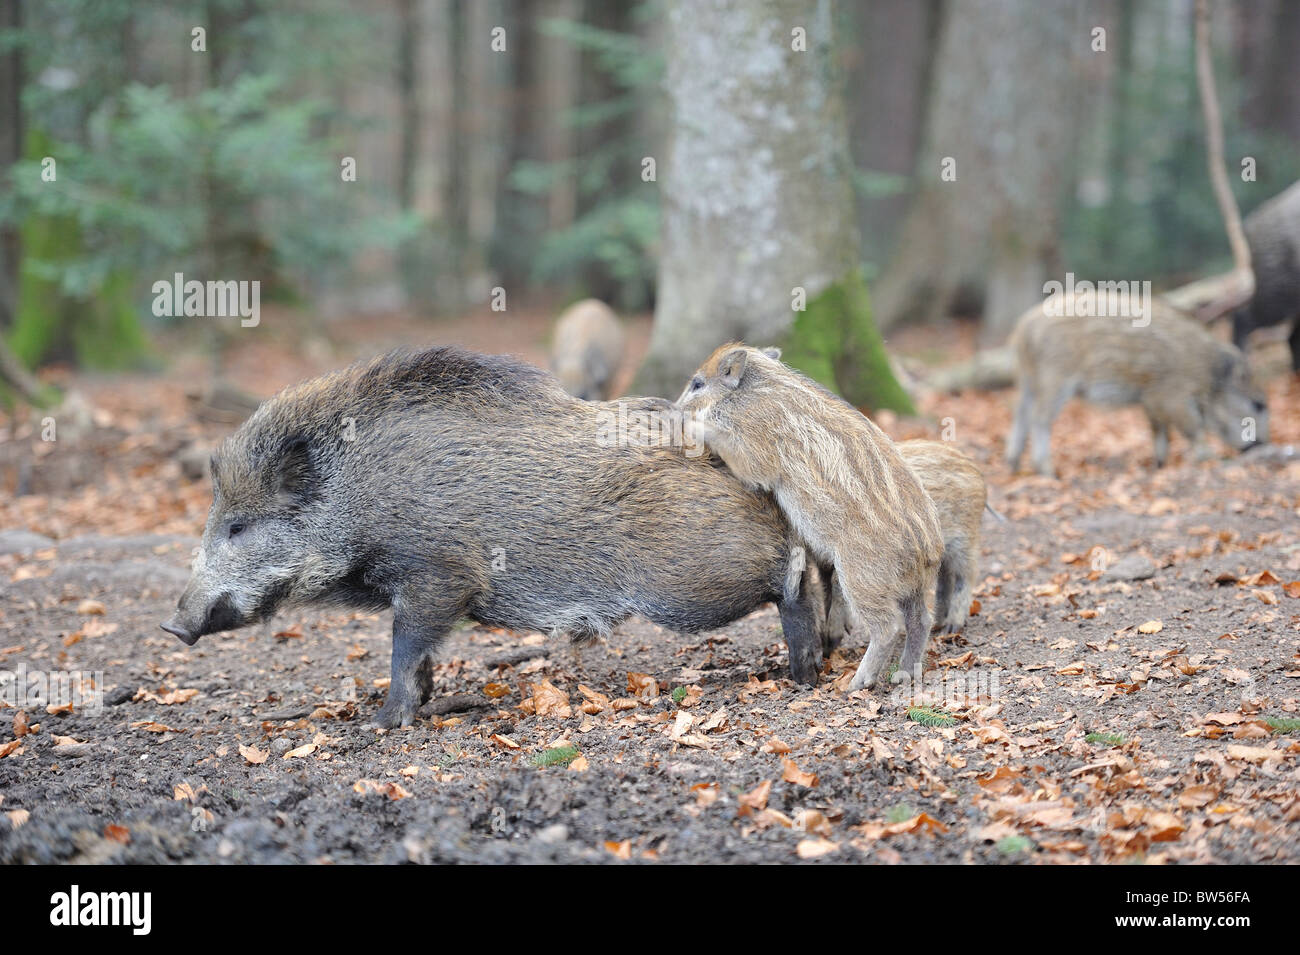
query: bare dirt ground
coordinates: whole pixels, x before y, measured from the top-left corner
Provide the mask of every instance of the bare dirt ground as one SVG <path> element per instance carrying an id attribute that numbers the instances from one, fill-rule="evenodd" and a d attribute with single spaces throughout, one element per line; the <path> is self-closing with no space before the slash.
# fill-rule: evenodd
<path id="1" fill-rule="evenodd" d="M 1150 441 L 1139 415 L 1071 407 L 1056 425 L 1059 480 L 1010 475 L 997 459 L 1009 421 L 1010 392 L 928 398 L 923 421 L 882 421 L 895 437 L 934 436 L 949 417 L 957 442 L 986 468 L 1004 524 L 986 518 L 979 606 L 964 634 L 935 640 L 921 697 L 843 692 L 863 649 L 850 640 L 813 690 L 789 682 L 778 616 L 770 607 L 711 635 L 677 635 L 636 620 L 581 656 L 545 637 L 465 627 L 445 641 L 433 696 L 415 726 L 385 733 L 362 727 L 381 703 L 388 673 L 388 616 L 306 611 L 186 647 L 157 628 L 178 597 L 211 494 L 206 479 L 186 480 L 177 456 L 192 442 L 216 441 L 228 426 L 198 423 L 183 393 L 205 373 L 198 360 L 180 357 L 166 376 L 64 380 L 85 395 L 85 421 L 61 420 L 58 441 L 41 442 L 39 421 L 11 420 L 0 439 L 0 670 L 86 674 L 103 694 L 103 710 L 0 704 L 0 862 L 402 862 L 644 861 L 689 862 L 1294 862 L 1300 860 L 1300 712 L 1300 463 L 1192 462 L 1177 444 L 1171 468 L 1152 473 Z M 541 359 L 545 315 L 506 334 L 481 319 L 417 328 L 400 321 L 352 323 L 323 340 L 237 349 L 230 366 L 237 383 L 262 395 L 296 378 L 405 340 L 452 340 Z M 1269 384 L 1276 440 L 1300 442 L 1300 382 L 1279 374 Z"/>

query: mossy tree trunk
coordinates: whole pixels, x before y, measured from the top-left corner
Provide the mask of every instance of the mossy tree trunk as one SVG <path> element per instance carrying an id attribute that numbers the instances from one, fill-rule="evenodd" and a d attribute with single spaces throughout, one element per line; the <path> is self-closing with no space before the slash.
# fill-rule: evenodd
<path id="1" fill-rule="evenodd" d="M 830 0 L 670 0 L 666 20 L 666 84 L 672 110 L 669 149 L 659 160 L 658 180 L 662 193 L 662 248 L 651 350 L 632 388 L 641 393 L 675 396 L 698 364 L 715 346 L 734 338 L 758 346 L 783 344 L 791 361 L 859 406 L 909 409 L 909 403 L 890 372 L 859 275 L 859 249 L 845 113 L 831 54 L 833 16 Z"/>

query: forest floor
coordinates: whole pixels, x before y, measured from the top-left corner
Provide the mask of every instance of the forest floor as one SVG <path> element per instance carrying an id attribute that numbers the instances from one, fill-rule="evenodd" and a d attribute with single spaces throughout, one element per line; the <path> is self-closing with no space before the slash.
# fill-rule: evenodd
<path id="1" fill-rule="evenodd" d="M 418 862 L 639 861 L 694 862 L 1300 862 L 1300 463 L 1193 462 L 1176 442 L 1171 466 L 1155 473 L 1142 416 L 1072 405 L 1057 423 L 1054 443 L 1061 480 L 1011 475 L 1000 461 L 1012 392 L 928 397 L 922 419 L 881 421 L 895 437 L 936 436 L 944 418 L 990 477 L 992 503 L 1007 521 L 986 518 L 976 611 L 963 634 L 935 640 L 920 696 L 844 691 L 863 648 L 850 639 L 812 690 L 789 681 L 778 616 L 770 606 L 713 634 L 676 635 L 635 619 L 577 660 L 566 643 L 467 625 L 446 639 L 431 700 L 414 726 L 386 733 L 364 727 L 382 701 L 389 669 L 388 615 L 302 611 L 186 647 L 158 628 L 180 594 L 211 494 L 206 478 L 186 479 L 180 459 L 230 428 L 198 420 L 186 392 L 207 370 L 182 354 L 164 375 L 103 378 L 56 376 L 83 396 L 82 413 L 61 416 L 57 441 L 40 441 L 40 422 L 12 421 L 0 431 L 0 671 L 79 673 L 102 693 L 102 706 L 0 705 L 0 862 Z M 235 349 L 229 365 L 238 384 L 263 395 L 292 380 L 398 341 L 451 340 L 540 359 L 547 316 L 540 313 L 497 335 L 482 317 L 446 326 L 374 321 L 333 327 L 329 338 L 284 339 Z M 1278 373 L 1269 382 L 1275 441 L 1300 442 L 1300 380 Z M 901 337 L 896 349 L 932 362 L 922 343 L 947 340 L 969 349 L 969 330 L 956 327 Z"/>

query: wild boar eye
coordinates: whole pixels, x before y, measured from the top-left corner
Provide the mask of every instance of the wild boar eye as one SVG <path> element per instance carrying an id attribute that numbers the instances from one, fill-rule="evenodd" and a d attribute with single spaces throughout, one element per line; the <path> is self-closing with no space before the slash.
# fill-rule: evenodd
<path id="1" fill-rule="evenodd" d="M 245 523 L 239 522 L 234 522 L 229 525 L 228 532 L 228 538 L 233 539 L 244 532 L 247 526 Z"/>
<path id="2" fill-rule="evenodd" d="M 691 381 L 691 391 L 697 391 L 703 388 L 704 382 L 700 376 L 696 376 Z"/>

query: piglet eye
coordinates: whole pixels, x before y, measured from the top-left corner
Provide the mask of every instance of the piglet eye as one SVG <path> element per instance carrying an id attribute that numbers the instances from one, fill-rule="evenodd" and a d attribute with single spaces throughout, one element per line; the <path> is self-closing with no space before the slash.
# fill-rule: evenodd
<path id="1" fill-rule="evenodd" d="M 691 382 L 691 391 L 699 391 L 704 385 L 704 380 L 699 376 L 695 376 Z"/>
<path id="2" fill-rule="evenodd" d="M 246 530 L 246 524 L 239 522 L 235 522 L 230 525 L 228 531 L 228 537 L 232 539 L 241 534 Z"/>

